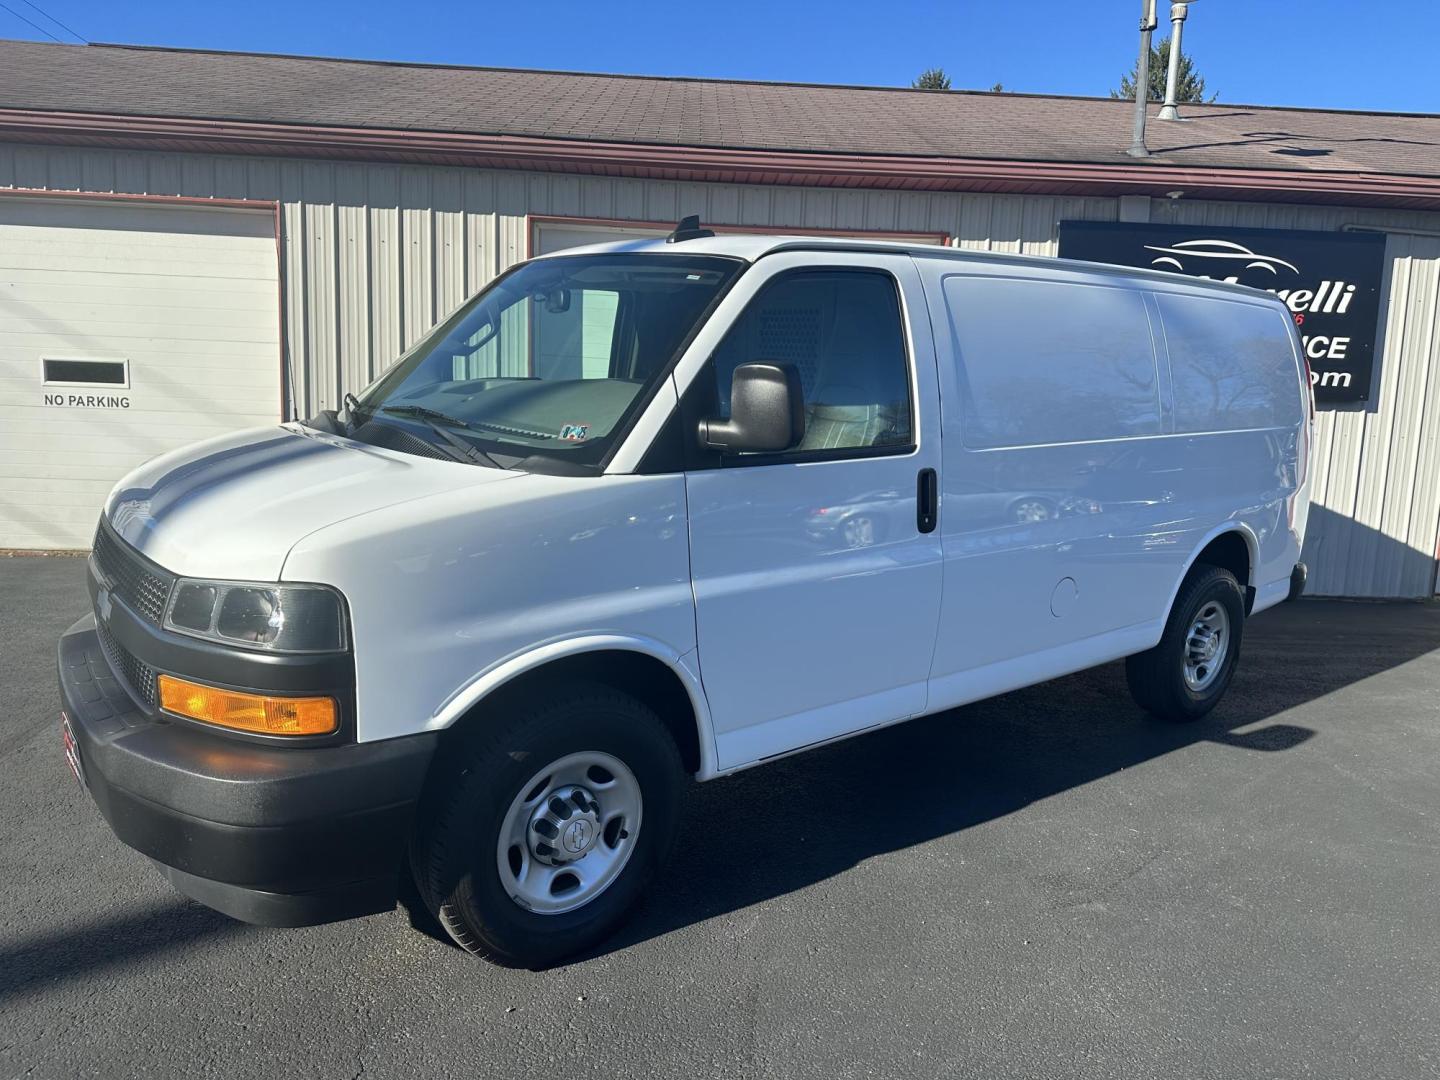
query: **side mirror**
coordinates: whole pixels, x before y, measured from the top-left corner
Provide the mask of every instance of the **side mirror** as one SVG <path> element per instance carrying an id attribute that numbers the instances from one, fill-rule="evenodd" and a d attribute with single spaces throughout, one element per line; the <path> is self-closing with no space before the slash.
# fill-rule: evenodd
<path id="1" fill-rule="evenodd" d="M 794 365 L 765 362 L 741 364 L 733 371 L 730 418 L 702 420 L 699 426 L 700 441 L 709 449 L 732 453 L 749 452 L 779 452 L 794 448 L 803 438 L 805 427 L 803 391 L 798 371 Z"/>

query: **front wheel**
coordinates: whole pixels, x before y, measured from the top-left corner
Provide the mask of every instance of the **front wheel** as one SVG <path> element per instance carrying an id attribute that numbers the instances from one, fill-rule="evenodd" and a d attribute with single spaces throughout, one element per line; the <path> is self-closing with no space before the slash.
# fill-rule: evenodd
<path id="1" fill-rule="evenodd" d="M 452 939 L 468 951 L 505 965 L 541 967 L 600 942 L 629 913 L 671 845 L 678 814 L 683 769 L 672 737 L 656 714 L 635 698 L 603 685 L 574 683 L 525 700 L 510 716 L 466 742 L 440 785 L 413 849 L 412 861 L 420 894 Z"/>
<path id="2" fill-rule="evenodd" d="M 1220 700 L 1232 679 L 1238 660 L 1245 615 L 1242 589 L 1233 574 L 1221 567 L 1198 567 L 1184 583 L 1170 613 L 1161 641 L 1152 649 L 1126 659 L 1127 680 L 1133 697 L 1142 708 L 1162 719 L 1178 722 L 1195 721 L 1210 711 Z"/>

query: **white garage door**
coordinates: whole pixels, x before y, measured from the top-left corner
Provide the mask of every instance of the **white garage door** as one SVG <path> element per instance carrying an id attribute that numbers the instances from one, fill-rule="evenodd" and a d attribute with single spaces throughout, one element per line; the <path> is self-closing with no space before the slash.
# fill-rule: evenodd
<path id="1" fill-rule="evenodd" d="M 261 210 L 205 208 L 98 200 L 0 199 L 0 548 L 87 549 L 105 496 L 116 481 L 141 461 L 178 446 L 240 427 L 275 422 L 281 417 L 281 392 L 277 268 L 273 213 Z"/>

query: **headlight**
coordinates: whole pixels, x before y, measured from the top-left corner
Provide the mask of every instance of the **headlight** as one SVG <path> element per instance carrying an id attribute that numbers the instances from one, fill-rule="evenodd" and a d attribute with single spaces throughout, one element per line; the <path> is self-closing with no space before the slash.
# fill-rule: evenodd
<path id="1" fill-rule="evenodd" d="M 315 585 L 274 585 L 180 579 L 173 588 L 164 621 L 166 629 L 227 644 L 235 644 L 277 652 L 305 653 L 341 651 L 346 647 L 345 614 L 339 594 L 327 587 Z"/>

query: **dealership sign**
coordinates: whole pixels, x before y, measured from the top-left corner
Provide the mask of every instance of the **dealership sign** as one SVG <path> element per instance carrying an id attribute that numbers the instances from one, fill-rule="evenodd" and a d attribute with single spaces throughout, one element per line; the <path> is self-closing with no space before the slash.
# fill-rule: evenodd
<path id="1" fill-rule="evenodd" d="M 1370 394 L 1383 270 L 1384 236 L 1380 233 L 1303 231 L 1067 221 L 1060 224 L 1059 256 L 1176 272 L 1195 277 L 1225 281 L 1263 289 L 1284 301 L 1293 315 L 1309 362 L 1318 402 L 1366 401 Z"/>

